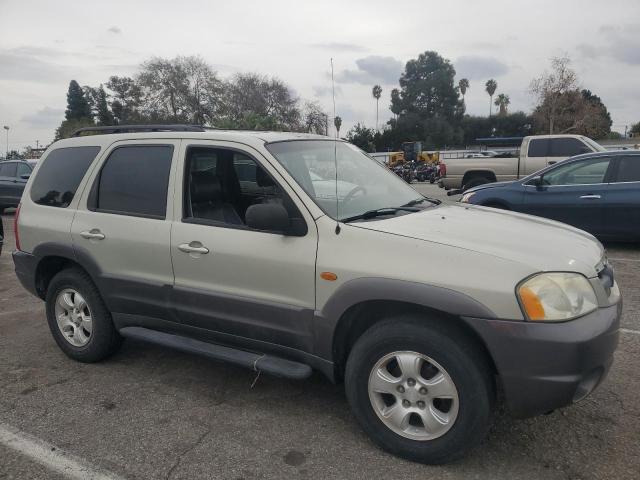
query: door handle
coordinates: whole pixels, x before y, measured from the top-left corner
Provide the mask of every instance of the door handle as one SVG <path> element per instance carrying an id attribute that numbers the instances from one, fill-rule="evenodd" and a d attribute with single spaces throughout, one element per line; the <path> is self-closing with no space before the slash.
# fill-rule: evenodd
<path id="1" fill-rule="evenodd" d="M 588 194 L 590 195 L 585 195 L 578 197 L 581 199 L 601 199 L 601 195 L 593 194 Z"/>
<path id="2" fill-rule="evenodd" d="M 180 244 L 178 247 L 179 250 L 183 252 L 188 253 L 209 254 L 209 248 L 203 246 L 201 242 L 197 241 L 191 241 L 193 242 Z"/>
<path id="3" fill-rule="evenodd" d="M 86 239 L 93 240 L 103 240 L 106 236 L 102 233 L 101 233 L 99 229 L 92 229 L 89 231 L 84 231 L 80 233 L 81 236 Z"/>

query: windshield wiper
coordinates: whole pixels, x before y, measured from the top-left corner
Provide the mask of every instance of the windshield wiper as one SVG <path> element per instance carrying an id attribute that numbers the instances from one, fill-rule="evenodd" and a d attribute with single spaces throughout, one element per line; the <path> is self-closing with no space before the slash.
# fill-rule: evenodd
<path id="1" fill-rule="evenodd" d="M 425 202 L 423 201 L 428 201 L 438 206 L 441 202 L 442 204 L 441 200 L 429 198 L 430 197 L 424 197 L 416 199 L 415 199 L 401 206 L 404 207 L 410 207 Z"/>
<path id="2" fill-rule="evenodd" d="M 420 211 L 419 209 L 408 206 L 403 205 L 398 207 L 384 207 L 379 209 L 371 210 L 365 212 L 354 216 L 340 220 L 345 223 L 348 223 L 352 221 L 364 219 L 369 219 L 381 216 L 392 215 L 399 211 L 405 211 L 414 213 Z"/>

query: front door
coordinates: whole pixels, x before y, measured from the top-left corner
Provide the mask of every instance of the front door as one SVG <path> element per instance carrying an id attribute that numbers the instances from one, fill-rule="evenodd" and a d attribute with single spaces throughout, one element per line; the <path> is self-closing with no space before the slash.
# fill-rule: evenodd
<path id="1" fill-rule="evenodd" d="M 603 228 L 604 216 L 604 209 L 608 188 L 607 181 L 610 161 L 609 157 L 600 157 L 565 163 L 544 173 L 541 186 L 526 185 L 522 208 L 523 212 L 560 221 L 595 234 L 600 234 Z"/>
<path id="2" fill-rule="evenodd" d="M 180 322 L 222 334 L 231 342 L 240 337 L 308 351 L 311 345 L 311 322 L 315 306 L 315 264 L 317 245 L 317 234 L 315 222 L 298 198 L 284 184 L 279 175 L 257 151 L 231 142 L 201 142 L 183 144 L 175 197 L 180 200 L 175 206 L 171 245 L 171 253 L 175 277 L 173 300 Z M 245 213 L 251 205 L 266 202 L 281 202 L 293 217 L 306 224 L 306 235 L 293 236 L 254 230 L 245 225 Z"/>

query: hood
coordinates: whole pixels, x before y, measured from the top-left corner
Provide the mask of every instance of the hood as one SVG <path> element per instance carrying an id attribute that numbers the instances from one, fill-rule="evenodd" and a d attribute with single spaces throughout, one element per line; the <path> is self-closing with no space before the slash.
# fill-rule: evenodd
<path id="1" fill-rule="evenodd" d="M 534 271 L 569 271 L 578 272 L 588 277 L 596 277 L 596 266 L 604 255 L 604 248 L 593 236 L 583 231 L 562 223 L 533 216 L 479 206 L 447 203 L 415 213 L 374 221 L 353 223 L 354 226 L 451 246 L 497 257 L 529 266 Z"/>
<path id="2" fill-rule="evenodd" d="M 498 182 L 488 183 L 476 186 L 471 188 L 464 191 L 464 193 L 474 192 L 490 188 L 497 188 L 512 185 L 516 182 L 512 181 L 501 181 L 503 182 Z"/>

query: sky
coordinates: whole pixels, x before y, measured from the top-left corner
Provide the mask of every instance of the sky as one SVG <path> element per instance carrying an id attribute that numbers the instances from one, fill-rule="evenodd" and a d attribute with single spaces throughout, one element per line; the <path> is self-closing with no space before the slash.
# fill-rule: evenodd
<path id="1" fill-rule="evenodd" d="M 453 62 L 458 78 L 467 77 L 471 84 L 466 96 L 467 113 L 487 116 L 490 103 L 483 84 L 492 77 L 498 82 L 497 92 L 510 95 L 510 111 L 531 111 L 535 99 L 527 92 L 531 80 L 544 72 L 553 56 L 569 55 L 583 87 L 600 96 L 612 115 L 614 130 L 624 132 L 625 126 L 640 121 L 640 0 L 579 1 L 467 0 L 387 0 L 295 1 L 273 0 L 197 1 L 0 0 L 0 126 L 8 125 L 10 150 L 49 143 L 64 116 L 68 83 L 73 78 L 83 85 L 99 86 L 111 75 L 135 75 L 141 62 L 154 56 L 200 55 L 224 78 L 239 72 L 257 72 L 284 80 L 300 98 L 319 102 L 332 115 L 330 61 L 333 57 L 337 114 L 343 118 L 342 134 L 357 122 L 376 128 L 376 105 L 370 90 L 375 83 L 383 88 L 378 122 L 382 126 L 391 115 L 389 109 L 391 89 L 398 86 L 398 79 L 407 61 L 431 49 Z M 0 130 L 0 149 L 6 149 L 6 130 Z"/>

